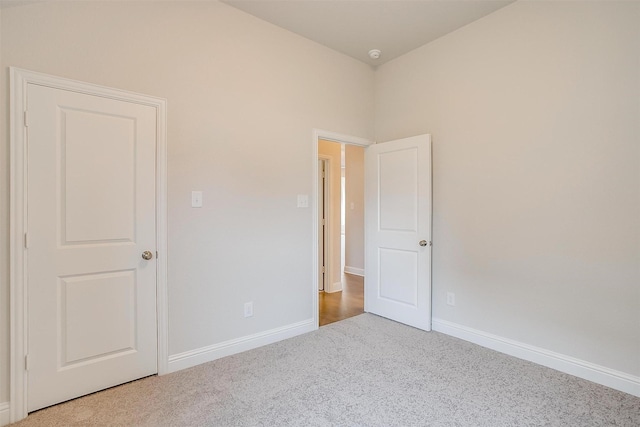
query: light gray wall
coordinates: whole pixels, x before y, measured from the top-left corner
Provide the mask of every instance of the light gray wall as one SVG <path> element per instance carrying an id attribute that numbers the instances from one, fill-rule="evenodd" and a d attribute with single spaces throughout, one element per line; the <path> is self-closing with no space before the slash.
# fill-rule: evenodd
<path id="1" fill-rule="evenodd" d="M 424 133 L 433 134 L 433 315 L 438 318 L 564 354 L 633 375 L 640 375 L 640 2 L 518 2 L 382 66 L 376 71 L 376 140 L 383 141 Z M 446 292 L 456 293 L 456 307 L 446 305 Z"/>
<path id="2" fill-rule="evenodd" d="M 168 102 L 169 306 L 169 354 L 192 350 L 312 318 L 312 208 L 296 208 L 296 194 L 312 194 L 312 128 L 319 128 L 367 138 L 373 137 L 373 72 L 369 66 L 220 3 L 214 2 L 47 2 L 2 10 L 2 71 L 0 85 L 3 91 L 8 87 L 8 65 L 166 98 Z M 3 95 L 0 122 L 0 237 L 0 305 L 0 402 L 8 401 L 7 360 L 8 161 L 7 98 Z M 204 208 L 190 208 L 190 190 L 203 190 Z M 243 318 L 243 303 L 254 301 L 254 318 Z"/>
<path id="3" fill-rule="evenodd" d="M 364 148 L 357 146 L 347 144 L 345 147 L 345 191 L 346 195 L 345 230 L 345 266 L 364 270 Z M 353 203 L 353 209 L 350 207 Z"/>

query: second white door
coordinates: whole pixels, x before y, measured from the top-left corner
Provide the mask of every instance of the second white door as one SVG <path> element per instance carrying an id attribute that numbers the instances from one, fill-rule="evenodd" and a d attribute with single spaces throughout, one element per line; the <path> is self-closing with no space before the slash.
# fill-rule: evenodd
<path id="1" fill-rule="evenodd" d="M 365 253 L 365 311 L 425 330 L 431 330 L 431 147 L 430 134 L 368 146 L 365 156 L 365 230 L 366 234 Z"/>

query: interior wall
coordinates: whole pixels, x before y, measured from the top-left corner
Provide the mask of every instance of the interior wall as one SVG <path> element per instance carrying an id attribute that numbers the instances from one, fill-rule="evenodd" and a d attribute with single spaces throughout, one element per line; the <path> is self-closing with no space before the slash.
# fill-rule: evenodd
<path id="1" fill-rule="evenodd" d="M 640 2 L 517 2 L 376 69 L 376 140 L 383 141 L 425 133 L 433 135 L 433 316 L 438 318 L 638 376 L 640 372 L 640 118 Z M 446 292 L 456 293 L 456 306 L 446 305 Z"/>
<path id="2" fill-rule="evenodd" d="M 8 65 L 166 98 L 168 102 L 168 223 L 169 351 L 172 355 L 312 319 L 312 208 L 296 208 L 297 194 L 312 194 L 312 128 L 319 128 L 366 138 L 373 137 L 373 70 L 364 64 L 218 2 L 189 2 L 94 1 L 90 2 L 47 2 L 3 9 L 1 19 L 1 47 L 2 67 L 0 87 L 4 94 L 8 86 Z M 2 96 L 0 151 L 0 272 L 0 367 L 0 403 L 8 400 L 7 361 L 8 301 L 8 129 L 7 96 Z M 190 207 L 191 190 L 203 190 L 203 208 Z M 254 302 L 254 317 L 243 318 L 243 304 Z"/>
<path id="3" fill-rule="evenodd" d="M 326 156 L 330 158 L 329 189 L 330 207 L 328 210 L 329 228 L 328 232 L 331 242 L 328 255 L 330 259 L 329 278 L 328 276 L 326 291 L 331 292 L 340 291 L 342 287 L 341 254 L 341 157 L 341 144 L 324 140 L 318 140 L 318 154 Z"/>
<path id="4" fill-rule="evenodd" d="M 347 144 L 345 147 L 345 196 L 346 208 L 345 218 L 345 270 L 352 269 L 364 270 L 364 153 L 365 151 L 363 147 Z"/>

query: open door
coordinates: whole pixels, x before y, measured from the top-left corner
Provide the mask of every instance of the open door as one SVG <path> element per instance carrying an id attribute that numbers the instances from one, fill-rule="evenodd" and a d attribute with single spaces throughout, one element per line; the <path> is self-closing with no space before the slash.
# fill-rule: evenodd
<path id="1" fill-rule="evenodd" d="M 365 151 L 365 281 L 365 311 L 425 330 L 431 330 L 431 135 L 421 135 L 369 146 Z"/>

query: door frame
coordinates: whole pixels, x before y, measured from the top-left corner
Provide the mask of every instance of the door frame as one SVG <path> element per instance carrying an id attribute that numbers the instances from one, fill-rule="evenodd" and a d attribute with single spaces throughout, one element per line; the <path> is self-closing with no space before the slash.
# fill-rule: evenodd
<path id="1" fill-rule="evenodd" d="M 26 272 L 27 266 L 25 253 L 28 185 L 26 178 L 27 146 L 26 110 L 28 85 L 32 84 L 145 105 L 156 109 L 157 124 L 156 133 L 156 237 L 157 253 L 156 298 L 158 346 L 157 353 L 157 368 L 159 376 L 168 372 L 168 323 L 167 278 L 167 168 L 166 99 L 131 92 L 49 75 L 17 68 L 10 66 L 10 98 L 9 119 L 10 141 L 10 212 L 9 216 L 10 224 L 10 292 L 9 308 L 10 312 L 10 349 L 9 353 L 10 369 L 9 422 L 16 422 L 26 417 L 28 413 L 27 375 L 28 315 Z"/>
<path id="2" fill-rule="evenodd" d="M 360 146 L 365 148 L 376 143 L 375 142 L 364 138 L 347 135 L 320 129 L 313 129 L 312 134 L 312 175 L 313 179 L 312 192 L 312 222 L 313 226 L 312 241 L 312 316 L 314 320 L 315 330 L 319 327 L 318 269 L 318 232 L 317 228 L 318 224 L 318 158 L 319 160 L 318 146 L 319 140 L 324 140 L 344 144 Z M 330 264 L 326 271 L 327 275 L 332 267 Z M 327 282 L 325 275 L 325 283 Z"/>
<path id="3" fill-rule="evenodd" d="M 331 157 L 326 155 L 318 154 L 318 162 L 323 162 L 325 171 L 324 180 L 322 204 L 322 208 L 325 221 L 323 225 L 323 257 L 325 268 L 323 276 L 322 291 L 327 293 L 327 278 L 330 277 L 329 273 L 330 267 L 328 261 L 332 253 L 331 246 L 327 244 L 330 239 L 329 227 L 331 222 L 328 213 L 332 208 L 330 199 L 331 195 L 330 182 L 330 175 Z M 318 195 L 316 206 L 319 208 L 321 198 L 320 196 L 319 183 L 320 178 L 318 169 Z M 319 254 L 318 252 L 318 271 L 320 268 Z M 320 241 L 318 238 L 318 249 Z M 319 284 L 318 285 L 318 291 L 320 291 Z M 315 210 L 319 213 L 319 209 Z"/>

